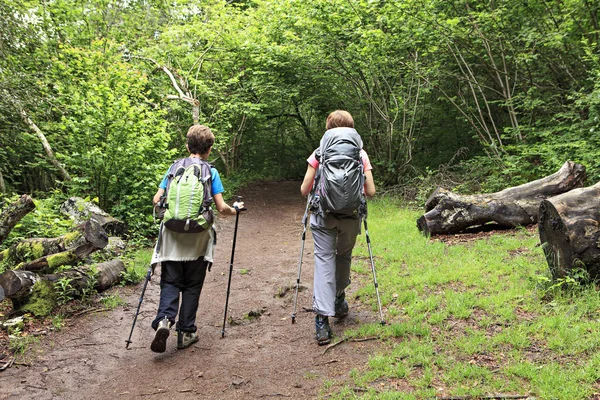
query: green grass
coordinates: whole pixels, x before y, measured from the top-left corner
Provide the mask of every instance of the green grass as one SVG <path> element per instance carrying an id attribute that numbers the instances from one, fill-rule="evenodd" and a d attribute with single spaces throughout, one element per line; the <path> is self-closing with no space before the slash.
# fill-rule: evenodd
<path id="1" fill-rule="evenodd" d="M 423 213 L 405 208 L 391 200 L 381 199 L 370 203 L 369 230 L 386 325 L 367 324 L 343 333 L 347 337 L 381 337 L 382 343 L 379 353 L 372 355 L 367 364 L 351 371 L 349 380 L 333 385 L 328 384 L 322 394 L 330 398 L 393 399 L 431 398 L 437 396 L 487 396 L 495 394 L 515 394 L 547 399 L 588 399 L 600 390 L 600 295 L 593 285 L 585 286 L 572 281 L 551 282 L 537 234 L 523 229 L 499 233 L 473 241 L 450 245 L 423 237 L 416 227 L 416 220 Z M 375 317 L 379 311 L 370 268 L 369 255 L 363 232 L 354 253 L 353 274 L 362 285 L 356 292 L 356 297 L 371 307 Z"/>

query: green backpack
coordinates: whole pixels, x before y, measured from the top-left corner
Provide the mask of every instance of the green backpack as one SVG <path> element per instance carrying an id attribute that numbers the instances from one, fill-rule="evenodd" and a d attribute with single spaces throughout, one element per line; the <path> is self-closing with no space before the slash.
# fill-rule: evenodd
<path id="1" fill-rule="evenodd" d="M 167 187 L 165 195 L 166 202 L 163 206 L 165 210 L 163 220 L 164 227 L 172 231 L 182 233 L 197 233 L 209 229 L 214 219 L 213 211 L 211 206 L 213 202 L 211 191 L 212 183 L 211 165 L 202 159 L 188 157 L 174 162 L 169 171 L 167 178 Z"/>

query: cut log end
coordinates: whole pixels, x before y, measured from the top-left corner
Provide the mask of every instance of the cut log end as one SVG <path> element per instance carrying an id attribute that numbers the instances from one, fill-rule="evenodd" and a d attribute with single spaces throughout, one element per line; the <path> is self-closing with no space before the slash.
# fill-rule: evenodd
<path id="1" fill-rule="evenodd" d="M 429 231 L 426 217 L 423 214 L 417 221 L 417 227 L 422 234 L 427 237 L 431 237 L 431 232 Z"/>
<path id="2" fill-rule="evenodd" d="M 544 200 L 540 205 L 540 219 L 538 225 L 539 230 L 540 242 L 551 273 L 554 279 L 567 276 L 568 270 L 566 267 L 572 265 L 573 261 L 573 253 L 569 244 L 569 238 L 567 229 L 554 205 L 549 200 Z"/>

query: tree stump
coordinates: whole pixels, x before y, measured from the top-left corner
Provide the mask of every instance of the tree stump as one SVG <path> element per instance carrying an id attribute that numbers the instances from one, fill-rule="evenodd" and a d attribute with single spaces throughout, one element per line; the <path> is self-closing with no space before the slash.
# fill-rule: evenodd
<path id="1" fill-rule="evenodd" d="M 582 268 L 587 271 L 592 279 L 600 277 L 600 182 L 590 187 L 576 189 L 558 196 L 542 201 L 539 210 L 539 229 L 540 241 L 551 272 L 554 279 L 567 277 L 574 269 Z"/>
<path id="2" fill-rule="evenodd" d="M 445 189 L 439 188 L 432 194 L 425 204 L 426 214 L 417 219 L 417 227 L 425 235 L 458 233 L 468 228 L 494 223 L 499 228 L 515 227 L 522 225 L 529 225 L 537 222 L 540 203 L 544 199 L 567 192 L 577 187 L 581 187 L 586 177 L 584 166 L 568 160 L 559 171 L 547 177 L 518 186 L 505 189 L 499 192 L 488 194 L 462 195 L 455 194 Z"/>
<path id="3" fill-rule="evenodd" d="M 10 232 L 19 221 L 27 214 L 35 208 L 35 205 L 31 197 L 27 195 L 22 195 L 19 199 L 0 214 L 0 244 L 4 241 Z"/>

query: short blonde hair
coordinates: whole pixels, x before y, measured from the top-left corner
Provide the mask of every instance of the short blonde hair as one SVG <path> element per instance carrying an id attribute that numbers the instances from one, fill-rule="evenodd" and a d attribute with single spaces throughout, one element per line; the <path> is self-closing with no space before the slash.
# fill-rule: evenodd
<path id="1" fill-rule="evenodd" d="M 338 127 L 345 127 L 354 128 L 354 122 L 352 117 L 350 113 L 346 111 L 342 110 L 336 110 L 329 114 L 327 118 L 326 125 L 327 130 Z"/>
<path id="2" fill-rule="evenodd" d="M 208 127 L 203 125 L 195 124 L 190 127 L 188 131 L 186 136 L 188 149 L 191 154 L 204 154 L 214 145 L 215 138 L 212 132 Z"/>

